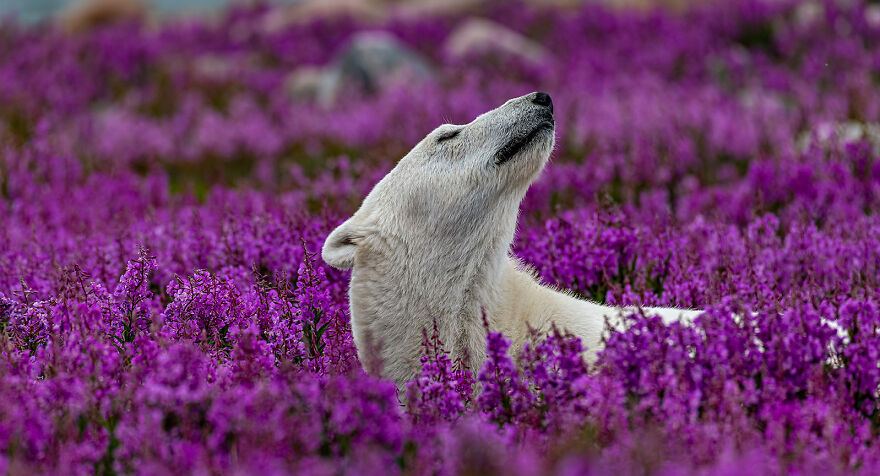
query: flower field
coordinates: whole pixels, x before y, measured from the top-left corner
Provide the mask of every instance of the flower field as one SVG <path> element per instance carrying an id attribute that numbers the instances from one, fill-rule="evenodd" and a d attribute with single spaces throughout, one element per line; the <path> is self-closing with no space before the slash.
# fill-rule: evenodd
<path id="1" fill-rule="evenodd" d="M 71 34 L 49 24 L 25 27 L 9 20 L 0 23 L 0 474 L 508 474 L 879 474 L 880 470 L 880 45 L 880 11 L 862 1 L 739 1 L 699 4 L 686 11 L 611 9 L 589 3 L 573 10 L 514 2 L 486 2 L 475 12 L 533 40 L 544 52 L 538 59 L 508 54 L 453 54 L 441 46 L 466 16 L 392 16 L 377 23 L 348 18 L 279 23 L 271 6 L 237 6 L 213 17 L 169 19 L 158 24 L 122 23 Z M 550 92 L 556 109 L 557 145 L 549 165 L 525 198 L 512 252 L 534 267 L 544 282 L 606 304 L 689 307 L 708 310 L 692 326 L 664 325 L 657 317 L 633 315 L 629 331 L 608 334 L 606 348 L 589 368 L 580 360 L 580 342 L 559 334 L 531 342 L 517 362 L 507 356 L 508 340 L 490 331 L 483 368 L 465 369 L 426 328 L 421 376 L 403 389 L 363 372 L 348 324 L 347 275 L 320 260 L 322 240 L 417 141 L 442 122 L 463 123 L 511 98 L 537 90 Z M 431 67 L 426 77 L 370 91 L 342 89 L 330 104 L 291 92 L 292 73 L 329 64 L 360 31 L 385 30 Z"/>

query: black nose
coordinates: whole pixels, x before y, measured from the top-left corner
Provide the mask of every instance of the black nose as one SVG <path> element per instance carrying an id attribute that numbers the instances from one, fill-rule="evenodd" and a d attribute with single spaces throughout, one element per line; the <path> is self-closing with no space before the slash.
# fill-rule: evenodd
<path id="1" fill-rule="evenodd" d="M 536 92 L 532 98 L 532 102 L 537 105 L 542 106 L 549 108 L 552 113 L 553 111 L 553 106 L 551 98 L 547 93 L 541 92 Z"/>

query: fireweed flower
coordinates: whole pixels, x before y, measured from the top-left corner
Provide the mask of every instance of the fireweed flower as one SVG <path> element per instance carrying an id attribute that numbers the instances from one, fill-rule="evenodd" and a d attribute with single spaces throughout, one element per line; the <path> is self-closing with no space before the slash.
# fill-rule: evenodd
<path id="1" fill-rule="evenodd" d="M 479 14 L 541 44 L 548 54 L 541 65 L 506 55 L 471 54 L 451 59 L 439 48 L 468 15 L 396 17 L 366 25 L 354 18 L 289 23 L 282 11 L 268 5 L 233 6 L 213 20 L 168 20 L 155 27 L 123 23 L 69 35 L 50 24 L 27 26 L 0 21 L 0 268 L 0 473 L 149 474 L 209 473 L 336 474 L 606 474 L 734 474 L 749 466 L 768 473 L 874 474 L 878 473 L 880 278 L 880 94 L 875 86 L 880 37 L 877 8 L 868 2 L 774 2 L 739 0 L 696 6 L 684 12 L 633 12 L 587 4 L 567 12 L 528 4 L 487 6 Z M 638 306 L 668 305 L 706 309 L 692 325 L 668 325 L 636 311 L 626 332 L 610 332 L 595 364 L 583 363 L 581 343 L 558 330 L 514 350 L 502 334 L 487 333 L 487 359 L 480 369 L 466 369 L 432 329 L 426 331 L 423 356 L 403 395 L 393 384 L 363 373 L 349 325 L 347 272 L 326 267 L 316 254 L 329 232 L 416 142 L 440 122 L 462 123 L 508 99 L 534 90 L 551 91 L 557 110 L 557 147 L 552 161 L 525 197 L 513 250 L 544 282 L 603 303 Z M 332 64 L 354 34 L 367 27 L 388 32 L 432 64 L 434 79 L 365 93 L 344 89 L 331 108 L 317 104 L 291 90 L 303 68 Z"/>
<path id="2" fill-rule="evenodd" d="M 432 423 L 439 420 L 455 421 L 464 411 L 473 391 L 474 378 L 471 372 L 462 363 L 460 358 L 453 363 L 439 336 L 439 332 L 435 323 L 431 336 L 424 330 L 423 345 L 423 355 L 420 359 L 422 368 L 420 376 L 406 384 L 406 397 L 407 409 L 415 423 Z"/>
<path id="3" fill-rule="evenodd" d="M 488 332 L 486 340 L 487 357 L 476 377 L 481 386 L 481 392 L 477 399 L 477 403 L 482 412 L 491 420 L 501 425 L 524 418 L 531 405 L 532 396 L 508 353 L 510 342 L 499 332 Z"/>

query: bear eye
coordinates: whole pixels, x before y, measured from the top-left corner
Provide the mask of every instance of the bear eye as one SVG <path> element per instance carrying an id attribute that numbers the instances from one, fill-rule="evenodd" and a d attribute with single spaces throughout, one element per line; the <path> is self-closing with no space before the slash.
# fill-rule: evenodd
<path id="1" fill-rule="evenodd" d="M 437 137 L 436 141 L 439 143 L 453 138 L 457 136 L 461 131 L 461 129 L 456 129 L 443 133 Z"/>

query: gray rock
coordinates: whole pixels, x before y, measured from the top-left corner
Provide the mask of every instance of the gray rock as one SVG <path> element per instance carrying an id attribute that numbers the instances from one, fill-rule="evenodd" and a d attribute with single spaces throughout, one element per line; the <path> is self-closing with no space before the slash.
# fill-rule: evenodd
<path id="1" fill-rule="evenodd" d="M 867 23 L 871 26 L 876 28 L 876 27 L 880 26 L 880 5 L 874 3 L 865 6 L 865 19 Z"/>
<path id="2" fill-rule="evenodd" d="M 348 17 L 355 18 L 360 22 L 381 22 L 387 18 L 388 8 L 382 0 L 298 0 L 288 4 L 276 5 L 268 10 L 262 21 L 262 27 L 265 32 L 272 33 L 283 30 L 300 24 L 318 20 L 330 21 L 340 18 Z"/>
<path id="3" fill-rule="evenodd" d="M 286 83 L 288 93 L 297 98 L 314 97 L 321 105 L 330 106 L 336 102 L 340 93 L 344 91 L 355 91 L 365 95 L 372 95 L 393 86 L 408 83 L 430 81 L 434 76 L 432 68 L 426 59 L 407 47 L 393 36 L 385 32 L 363 32 L 354 36 L 349 45 L 327 66 L 321 69 L 303 68 L 292 73 Z"/>
<path id="4" fill-rule="evenodd" d="M 58 14 L 57 20 L 63 30 L 72 33 L 89 31 L 102 26 L 119 22 L 130 21 L 145 23 L 151 20 L 152 12 L 147 2 L 143 0 L 81 0 L 74 2 Z"/>
<path id="5" fill-rule="evenodd" d="M 797 26 L 801 28 L 808 28 L 813 26 L 816 22 L 820 21 L 822 16 L 825 14 L 824 6 L 819 2 L 814 0 L 810 0 L 799 4 L 794 13 L 794 21 Z"/>
<path id="6" fill-rule="evenodd" d="M 479 18 L 470 18 L 457 27 L 449 36 L 445 42 L 444 51 L 450 58 L 457 59 L 473 55 L 481 56 L 486 55 L 501 55 L 518 58 L 527 62 L 539 64 L 547 61 L 550 55 L 541 45 L 519 33 L 495 22 Z"/>
<path id="7" fill-rule="evenodd" d="M 493 0 L 412 0 L 397 3 L 392 13 L 399 18 L 407 19 L 430 17 L 446 17 L 478 12 Z"/>
<path id="8" fill-rule="evenodd" d="M 865 123 L 854 121 L 845 121 L 847 122 L 827 123 L 820 124 L 812 131 L 807 131 L 800 134 L 797 139 L 796 144 L 799 151 L 804 151 L 813 146 L 819 147 L 823 149 L 832 149 L 836 146 L 858 142 L 864 140 L 871 146 L 875 154 L 880 153 L 880 124 L 874 123 Z"/>
<path id="9" fill-rule="evenodd" d="M 311 66 L 302 66 L 288 75 L 285 81 L 285 89 L 287 93 L 291 98 L 299 100 L 311 100 L 316 98 L 325 74 L 324 68 Z"/>

